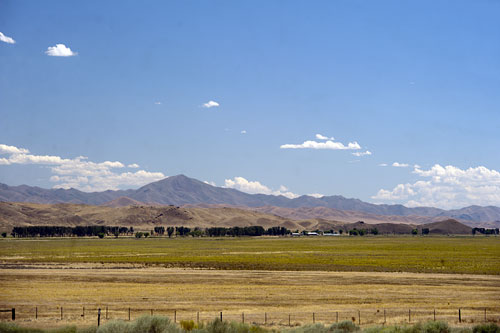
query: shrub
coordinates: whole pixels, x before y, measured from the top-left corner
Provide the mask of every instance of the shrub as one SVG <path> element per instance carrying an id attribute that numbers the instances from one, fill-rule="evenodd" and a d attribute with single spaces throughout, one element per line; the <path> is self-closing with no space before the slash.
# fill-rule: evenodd
<path id="1" fill-rule="evenodd" d="M 242 323 L 222 321 L 220 319 L 216 319 L 209 323 L 201 329 L 195 330 L 192 332 L 203 333 L 201 332 L 212 333 L 256 333 L 267 332 L 267 330 L 258 326 L 255 326 Z"/>
<path id="2" fill-rule="evenodd" d="M 358 326 L 356 326 L 353 322 L 349 321 L 344 321 L 337 323 L 333 324 L 328 328 L 329 332 L 336 332 L 340 333 L 353 332 L 360 330 Z"/>
<path id="3" fill-rule="evenodd" d="M 131 326 L 133 325 L 120 320 L 116 320 L 118 321 L 112 321 L 108 322 L 101 326 L 96 330 L 96 333 L 127 333 L 131 332 Z"/>
<path id="4" fill-rule="evenodd" d="M 142 316 L 137 319 L 133 324 L 132 329 L 128 332 L 133 333 L 181 333 L 182 331 L 179 327 L 172 323 L 168 317 L 162 316 Z"/>
<path id="5" fill-rule="evenodd" d="M 195 324 L 193 320 L 181 320 L 180 323 L 180 325 L 184 330 L 189 331 L 193 330 L 193 329 L 195 326 Z"/>
<path id="6" fill-rule="evenodd" d="M 329 331 L 328 330 L 324 325 L 320 324 L 309 324 L 303 326 L 297 327 L 292 329 L 284 330 L 284 332 L 289 333 L 326 333 Z"/>
<path id="7" fill-rule="evenodd" d="M 473 327 L 472 332 L 475 333 L 500 333 L 500 327 L 494 323 L 489 323 L 491 324 L 484 324 L 478 325 Z"/>
<path id="8" fill-rule="evenodd" d="M 1 234 L 3 238 L 6 238 L 7 237 L 7 233 L 5 232 L 4 232 Z"/>
<path id="9" fill-rule="evenodd" d="M 4 323 L 0 322 L 0 332 L 4 333 L 43 333 L 43 331 L 39 329 L 25 328 L 20 327 L 13 323 Z"/>
<path id="10" fill-rule="evenodd" d="M 421 327 L 421 332 L 430 333 L 450 333 L 451 329 L 450 328 L 446 322 L 438 321 L 430 321 L 420 325 Z M 414 326 L 419 326 L 419 324 L 418 324 Z"/>
<path id="11" fill-rule="evenodd" d="M 105 235 L 105 234 L 101 232 L 96 235 L 101 239 L 103 239 Z"/>
<path id="12" fill-rule="evenodd" d="M 136 232 L 135 237 L 138 238 L 142 238 L 143 234 L 142 232 Z"/>

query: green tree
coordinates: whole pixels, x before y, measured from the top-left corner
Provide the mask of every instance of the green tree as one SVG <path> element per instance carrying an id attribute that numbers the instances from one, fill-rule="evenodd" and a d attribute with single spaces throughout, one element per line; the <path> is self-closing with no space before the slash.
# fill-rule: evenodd
<path id="1" fill-rule="evenodd" d="M 411 233 L 413 234 L 411 235 L 417 235 L 418 233 L 418 229 L 412 229 Z"/>

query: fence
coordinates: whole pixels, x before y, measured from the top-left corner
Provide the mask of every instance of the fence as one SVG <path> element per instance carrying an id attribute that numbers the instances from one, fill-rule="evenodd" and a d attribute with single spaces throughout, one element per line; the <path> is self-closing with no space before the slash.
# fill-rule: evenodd
<path id="1" fill-rule="evenodd" d="M 248 312 L 222 311 L 181 311 L 165 308 L 159 309 L 133 307 L 84 306 L 78 307 L 19 306 L 14 309 L 0 310 L 0 321 L 7 321 L 11 320 L 26 321 L 39 320 L 76 322 L 74 321 L 93 322 L 98 323 L 98 313 L 100 309 L 99 322 L 105 322 L 111 320 L 133 320 L 143 315 L 164 315 L 170 317 L 172 321 L 191 320 L 196 323 L 211 321 L 216 318 L 229 321 L 235 321 L 264 326 L 295 326 L 313 323 L 330 324 L 336 322 L 348 320 L 360 325 L 410 324 L 415 322 L 437 320 L 455 324 L 467 324 L 485 322 L 500 322 L 500 308 L 474 308 L 470 307 L 455 309 L 445 308 L 429 309 L 417 308 L 405 309 L 397 308 L 375 309 L 346 309 L 312 312 Z"/>

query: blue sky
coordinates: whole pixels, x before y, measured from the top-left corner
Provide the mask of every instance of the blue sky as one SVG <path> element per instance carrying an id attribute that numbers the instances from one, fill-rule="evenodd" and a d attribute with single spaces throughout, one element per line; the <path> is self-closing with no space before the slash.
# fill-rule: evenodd
<path id="1" fill-rule="evenodd" d="M 28 184 L 44 187 L 75 187 L 86 191 L 136 187 L 157 179 L 180 173 L 221 186 L 234 187 L 251 193 L 343 195 L 377 203 L 397 203 L 455 208 L 475 204 L 500 206 L 500 1 L 146 1 L 4 1 L 0 3 L 0 145 L 0 182 L 10 185 Z M 203 107 L 212 100 L 213 107 Z"/>

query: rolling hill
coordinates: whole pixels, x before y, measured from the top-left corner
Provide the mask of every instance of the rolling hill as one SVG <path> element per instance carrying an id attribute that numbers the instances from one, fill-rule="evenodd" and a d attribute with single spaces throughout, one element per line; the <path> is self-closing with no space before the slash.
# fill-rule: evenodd
<path id="1" fill-rule="evenodd" d="M 419 207 L 411 208 L 400 205 L 379 205 L 337 195 L 318 198 L 307 196 L 302 196 L 292 199 L 281 196 L 258 194 L 249 194 L 233 189 L 212 186 L 198 180 L 181 175 L 176 175 L 141 187 L 135 190 L 127 190 L 96 192 L 87 193 L 74 189 L 44 189 L 25 185 L 17 186 L 10 186 L 0 183 L 0 201 L 9 202 L 54 203 L 73 203 L 77 204 L 125 206 L 131 203 L 146 203 L 154 205 L 173 205 L 177 206 L 205 204 L 212 205 L 224 205 L 242 207 L 276 207 L 274 212 L 269 208 L 261 208 L 262 211 L 288 217 L 294 214 L 301 217 L 316 218 L 337 218 L 339 211 L 346 211 L 385 216 L 393 216 L 410 217 L 406 219 L 398 218 L 402 222 L 416 219 L 416 217 L 424 217 L 445 219 L 452 218 L 472 224 L 474 222 L 487 223 L 492 226 L 500 226 L 500 208 L 492 206 L 485 207 L 473 206 L 452 210 L 446 210 L 430 207 Z M 317 208 L 309 211 L 307 216 L 303 215 L 308 210 L 304 208 Z M 326 213 L 319 208 L 335 210 Z M 288 208 L 294 210 L 286 211 L 277 208 Z M 423 218 L 423 222 L 429 222 Z"/>
<path id="2" fill-rule="evenodd" d="M 453 220 L 449 220 L 420 225 L 397 223 L 382 223 L 370 224 L 362 222 L 348 223 L 337 221 L 321 219 L 310 219 L 294 220 L 275 215 L 258 212 L 246 209 L 231 208 L 227 207 L 213 208 L 166 206 L 133 205 L 122 207 L 116 207 L 74 204 L 44 204 L 0 202 L 0 231 L 10 232 L 14 226 L 74 226 L 81 225 L 132 226 L 137 230 L 150 230 L 157 226 L 168 226 L 205 227 L 262 226 L 266 228 L 277 226 L 282 226 L 292 230 L 331 230 L 369 229 L 376 228 L 382 234 L 409 234 L 413 228 L 429 228 L 432 234 L 471 234 L 471 228 Z"/>

